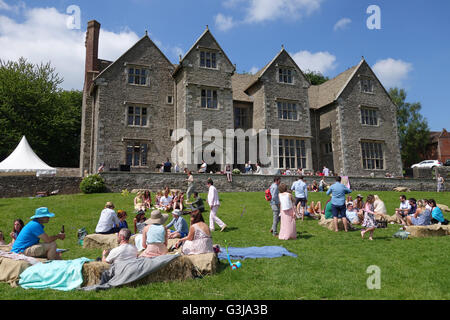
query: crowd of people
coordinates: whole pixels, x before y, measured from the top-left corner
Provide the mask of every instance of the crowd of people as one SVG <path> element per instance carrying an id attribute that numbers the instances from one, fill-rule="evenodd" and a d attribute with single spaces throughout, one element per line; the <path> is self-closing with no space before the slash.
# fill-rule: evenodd
<path id="1" fill-rule="evenodd" d="M 96 234 L 116 234 L 119 247 L 102 253 L 102 261 L 112 263 L 117 260 L 140 257 L 153 257 L 166 254 L 178 247 L 183 254 L 195 254 L 213 252 L 212 235 L 217 224 L 222 232 L 228 225 L 217 216 L 220 205 L 218 191 L 212 179 L 208 178 L 206 184 L 208 189 L 207 202 L 210 208 L 209 225 L 205 223 L 203 216 L 205 209 L 204 201 L 195 190 L 195 182 L 191 171 L 185 169 L 187 186 L 187 192 L 166 187 L 162 190 L 154 193 L 154 200 L 150 190 L 139 191 L 132 202 L 135 213 L 132 225 L 136 243 L 132 245 L 128 242 L 133 234 L 127 223 L 128 213 L 124 210 L 115 210 L 114 204 L 109 200 L 101 211 L 95 230 Z M 369 240 L 373 240 L 374 231 L 393 219 L 404 227 L 409 226 L 424 226 L 434 224 L 449 224 L 434 199 L 422 199 L 408 198 L 404 194 L 399 197 L 400 202 L 393 215 L 389 218 L 385 203 L 378 195 L 369 195 L 365 198 L 359 193 L 354 200 L 351 195 L 352 191 L 348 184 L 344 184 L 340 176 L 335 176 L 335 183 L 329 186 L 325 181 L 325 177 L 331 175 L 325 166 L 323 176 L 319 183 L 314 182 L 307 184 L 304 180 L 304 176 L 300 174 L 297 179 L 290 187 L 281 181 L 281 176 L 276 176 L 266 193 L 266 199 L 270 201 L 273 217 L 270 233 L 282 240 L 297 239 L 296 220 L 304 220 L 306 216 L 312 219 L 332 219 L 335 233 L 339 231 L 339 220 L 341 220 L 345 231 L 354 230 L 359 225 L 362 239 L 369 233 Z M 46 207 L 37 208 L 27 225 L 20 219 L 15 220 L 10 234 L 11 240 L 11 251 L 33 257 L 42 257 L 51 260 L 61 259 L 61 255 L 56 246 L 56 240 L 65 238 L 64 230 L 57 234 L 50 236 L 45 233 L 44 227 L 55 214 L 50 212 Z M 324 192 L 331 197 L 325 203 L 308 201 L 309 192 Z M 168 248 L 168 239 L 178 239 L 172 248 Z M 0 230 L 0 245 L 6 245 L 3 233 Z M 171 214 L 172 220 L 168 222 Z M 231 170 L 228 166 L 227 173 Z M 184 218 L 189 214 L 189 219 Z"/>
<path id="2" fill-rule="evenodd" d="M 365 200 L 361 194 L 357 195 L 355 201 L 350 194 L 352 190 L 343 184 L 340 176 L 335 176 L 336 182 L 330 186 L 319 185 L 317 191 L 325 191 L 330 196 L 324 207 L 320 201 L 308 203 L 308 191 L 316 192 L 315 184 L 307 185 L 303 176 L 299 176 L 289 189 L 287 185 L 281 182 L 281 177 L 275 177 L 268 191 L 270 195 L 270 203 L 273 214 L 273 220 L 270 232 L 281 240 L 297 239 L 296 220 L 304 220 L 305 216 L 314 219 L 332 219 L 335 233 L 339 231 L 339 219 L 341 220 L 345 231 L 355 230 L 357 225 L 361 227 L 361 238 L 365 238 L 367 232 L 369 236 L 369 240 L 373 240 L 373 235 L 376 228 L 385 227 L 388 220 L 395 220 L 402 225 L 403 230 L 407 226 L 424 226 L 434 224 L 440 224 L 447 225 L 449 221 L 444 218 L 442 211 L 437 205 L 435 199 L 425 199 L 417 200 L 413 198 L 407 199 L 405 195 L 401 195 L 399 207 L 395 209 L 392 219 L 388 219 L 388 213 L 385 204 L 378 195 L 368 195 Z M 280 231 L 277 230 L 280 223 Z"/>

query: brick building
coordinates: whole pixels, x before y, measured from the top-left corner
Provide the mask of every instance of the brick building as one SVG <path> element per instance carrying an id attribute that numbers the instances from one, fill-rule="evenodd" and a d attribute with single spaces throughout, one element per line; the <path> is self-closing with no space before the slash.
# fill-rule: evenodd
<path id="1" fill-rule="evenodd" d="M 444 163 L 446 160 L 450 160 L 450 134 L 445 128 L 440 132 L 436 132 L 434 131 L 430 132 L 430 142 L 427 147 L 427 152 L 424 159 L 438 160 Z"/>
<path id="2" fill-rule="evenodd" d="M 335 173 L 352 176 L 384 175 L 388 172 L 399 177 L 402 173 L 396 118 L 396 108 L 386 91 L 364 59 L 357 65 L 319 86 L 312 86 L 296 63 L 283 47 L 268 64 L 255 74 L 238 74 L 235 67 L 207 27 L 178 64 L 172 64 L 150 38 L 147 34 L 114 62 L 98 58 L 98 44 L 100 25 L 97 21 L 89 21 L 86 35 L 86 60 L 83 98 L 80 167 L 82 172 L 94 172 L 102 162 L 107 169 L 129 164 L 132 171 L 152 170 L 167 158 L 174 158 L 180 165 L 195 169 L 198 165 L 188 161 L 189 157 L 199 163 L 205 150 L 215 144 L 215 156 L 224 159 L 215 167 L 222 168 L 224 163 L 250 157 L 248 149 L 255 146 L 248 137 L 244 156 L 234 145 L 233 159 L 225 150 L 228 141 L 201 141 L 200 147 L 193 141 L 202 137 L 207 129 L 215 129 L 226 137 L 227 130 L 278 130 L 279 134 L 275 139 L 269 135 L 268 147 L 272 168 L 301 168 L 317 171 L 325 165 Z M 185 129 L 192 134 L 191 148 L 171 153 L 178 139 L 178 129 Z M 202 121 L 202 132 L 195 132 L 196 121 Z M 258 148 L 262 137 L 257 136 Z"/>

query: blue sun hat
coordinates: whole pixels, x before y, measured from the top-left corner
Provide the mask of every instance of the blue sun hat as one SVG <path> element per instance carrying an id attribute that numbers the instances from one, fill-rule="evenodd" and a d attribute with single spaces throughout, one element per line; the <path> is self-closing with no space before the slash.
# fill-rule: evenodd
<path id="1" fill-rule="evenodd" d="M 41 218 L 48 217 L 50 218 L 55 216 L 55 214 L 54 213 L 50 213 L 47 207 L 40 207 L 35 210 L 35 215 L 29 218 L 32 219 L 30 220 Z"/>

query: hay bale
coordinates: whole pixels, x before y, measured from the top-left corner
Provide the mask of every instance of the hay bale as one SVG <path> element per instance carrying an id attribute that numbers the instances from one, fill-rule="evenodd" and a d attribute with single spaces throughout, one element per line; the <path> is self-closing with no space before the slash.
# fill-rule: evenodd
<path id="1" fill-rule="evenodd" d="M 410 237 L 426 237 L 443 236 L 450 235 L 450 225 L 441 225 L 433 224 L 435 225 L 421 226 L 408 226 L 406 227 L 406 231 L 410 233 Z"/>
<path id="2" fill-rule="evenodd" d="M 101 274 L 106 270 L 110 268 L 110 265 L 107 263 L 99 261 L 91 261 L 93 262 L 84 263 L 82 269 L 83 282 L 81 286 L 82 287 L 95 285 L 100 283 L 101 278 Z"/>
<path id="3" fill-rule="evenodd" d="M 112 249 L 118 246 L 117 238 L 117 234 L 101 235 L 103 234 L 90 234 L 85 237 L 83 241 L 83 248 L 89 248 L 108 249 Z"/>
<path id="4" fill-rule="evenodd" d="M 145 277 L 129 285 L 134 286 L 143 285 L 155 282 L 182 281 L 189 279 L 193 279 L 195 275 L 195 267 L 191 261 L 185 256 L 180 256 L 173 260 L 165 266 L 157 271 L 152 273 Z"/>
<path id="5" fill-rule="evenodd" d="M 328 229 L 332 231 L 335 231 L 334 224 L 334 219 L 325 219 L 325 218 L 323 215 L 320 220 L 318 222 L 319 225 Z M 340 231 L 345 230 L 344 227 L 342 220 L 343 219 L 338 219 L 338 230 Z"/>
<path id="6" fill-rule="evenodd" d="M 444 212 L 450 212 L 450 208 L 446 205 L 441 204 L 437 204 L 438 207 Z"/>
<path id="7" fill-rule="evenodd" d="M 17 287 L 20 275 L 24 270 L 31 266 L 29 262 L 22 260 L 15 260 L 3 257 L 0 257 L 0 282 L 4 282 L 9 283 L 11 287 Z"/>
<path id="8" fill-rule="evenodd" d="M 195 267 L 198 276 L 211 275 L 216 273 L 218 269 L 219 263 L 219 261 L 216 253 L 212 252 L 212 253 L 199 254 L 191 255 L 185 255 L 184 257 L 188 258 L 193 264 Z"/>
<path id="9" fill-rule="evenodd" d="M 401 224 L 401 221 L 395 214 L 391 216 L 387 215 L 386 214 L 387 223 L 391 223 L 391 222 L 399 224 Z"/>
<path id="10" fill-rule="evenodd" d="M 405 187 L 397 187 L 393 188 L 393 191 L 400 192 L 411 192 L 411 190 L 409 188 Z"/>

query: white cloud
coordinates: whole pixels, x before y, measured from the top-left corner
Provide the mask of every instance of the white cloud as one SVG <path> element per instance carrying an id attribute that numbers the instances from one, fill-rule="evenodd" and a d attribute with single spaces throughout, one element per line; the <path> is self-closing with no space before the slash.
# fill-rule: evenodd
<path id="1" fill-rule="evenodd" d="M 0 60 L 16 60 L 20 57 L 25 57 L 28 61 L 33 63 L 50 62 L 60 76 L 64 78 L 63 89 L 82 89 L 84 78 L 85 40 L 85 29 L 79 30 L 67 28 L 67 20 L 70 16 L 59 12 L 54 8 L 28 8 L 21 12 L 19 22 L 0 14 Z M 136 43 L 139 38 L 135 33 L 127 29 L 116 33 L 101 28 L 99 44 L 99 58 L 110 60 L 114 60 Z"/>
<path id="2" fill-rule="evenodd" d="M 249 0 L 250 4 L 247 10 L 247 16 L 245 20 L 250 23 L 274 20 L 281 17 L 286 17 L 287 12 L 290 18 L 297 19 L 304 15 L 308 15 L 320 8 L 321 0 Z"/>
<path id="3" fill-rule="evenodd" d="M 325 75 L 328 72 L 336 68 L 336 57 L 328 52 L 322 52 L 312 53 L 308 51 L 299 51 L 299 52 L 291 54 L 292 57 L 302 71 L 314 71 L 319 72 Z"/>
<path id="4" fill-rule="evenodd" d="M 404 81 L 408 78 L 409 74 L 413 69 L 412 64 L 401 60 L 396 60 L 392 58 L 377 61 L 375 65 L 372 66 L 373 70 L 382 83 L 386 88 L 397 87 L 402 87 Z"/>
<path id="5" fill-rule="evenodd" d="M 340 29 L 345 29 L 352 21 L 351 19 L 347 18 L 341 18 L 334 26 L 334 31 L 336 31 Z"/>
<path id="6" fill-rule="evenodd" d="M 258 23 L 268 21 L 272 21 L 279 18 L 285 20 L 289 19 L 293 20 L 297 20 L 304 16 L 309 15 L 320 8 L 321 2 L 324 0 L 226 0 L 221 4 L 228 9 L 234 9 L 239 8 L 239 11 L 244 12 L 244 18 L 236 20 L 231 16 L 226 16 L 221 13 L 217 14 L 214 18 L 217 26 L 219 30 L 226 31 L 239 24 L 245 23 L 248 24 Z"/>
<path id="7" fill-rule="evenodd" d="M 233 20 L 233 17 L 229 16 L 226 16 L 220 13 L 215 16 L 215 24 L 218 29 L 222 31 L 226 31 L 232 28 L 235 24 Z"/>
<path id="8" fill-rule="evenodd" d="M 22 1 L 15 1 L 17 2 L 13 5 L 10 5 L 3 0 L 0 0 L 0 12 L 1 10 L 6 11 L 11 11 L 15 13 L 17 13 L 21 10 L 19 9 L 23 9 L 26 7 L 24 2 Z"/>

